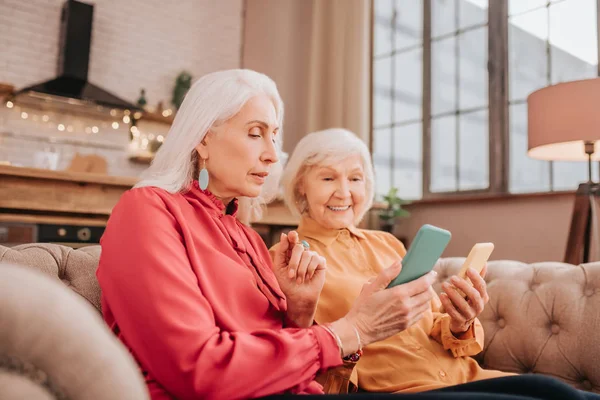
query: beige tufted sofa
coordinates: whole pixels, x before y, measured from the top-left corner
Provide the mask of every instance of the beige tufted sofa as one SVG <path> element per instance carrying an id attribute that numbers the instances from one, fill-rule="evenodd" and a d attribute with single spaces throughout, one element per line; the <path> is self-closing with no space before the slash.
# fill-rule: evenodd
<path id="1" fill-rule="evenodd" d="M 486 368 L 519 373 L 540 373 L 558 378 L 582 390 L 600 392 L 600 283 L 600 262 L 590 263 L 577 266 L 556 262 L 526 264 L 514 261 L 490 261 L 486 278 L 490 300 L 480 317 L 485 331 L 485 349 L 476 359 Z M 435 289 L 439 294 L 441 282 L 458 272 L 465 258 L 444 258 L 435 266 L 439 274 Z"/>
<path id="2" fill-rule="evenodd" d="M 100 308 L 100 290 L 94 276 L 100 251 L 99 246 L 90 246 L 77 250 L 52 244 L 28 244 L 12 248 L 0 247 L 0 399 L 147 399 L 145 386 L 132 358 L 104 325 L 98 312 Z M 478 359 L 484 367 L 519 373 L 541 373 L 556 377 L 580 389 L 600 392 L 600 335 L 596 332 L 600 325 L 600 262 L 577 266 L 560 263 L 525 264 L 512 261 L 492 261 L 486 279 L 491 300 L 480 317 L 486 333 L 485 349 Z M 439 281 L 434 288 L 439 292 L 441 282 L 460 269 L 464 258 L 444 258 L 436 265 Z M 60 281 L 72 289 L 66 291 Z"/>

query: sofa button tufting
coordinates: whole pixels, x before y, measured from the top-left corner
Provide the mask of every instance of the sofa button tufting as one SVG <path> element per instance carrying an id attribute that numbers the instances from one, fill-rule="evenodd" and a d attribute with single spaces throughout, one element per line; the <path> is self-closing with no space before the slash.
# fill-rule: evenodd
<path id="1" fill-rule="evenodd" d="M 551 328 L 551 332 L 556 335 L 557 334 L 559 333 L 560 329 L 561 328 L 557 325 L 559 324 L 552 324 Z"/>
<path id="2" fill-rule="evenodd" d="M 590 381 L 586 379 L 584 379 L 581 383 L 584 389 L 588 390 L 592 390 L 593 388 L 593 387 Z"/>
<path id="3" fill-rule="evenodd" d="M 595 290 L 591 288 L 587 288 L 589 289 L 586 289 L 584 293 L 586 295 L 584 296 L 591 297 L 593 295 L 594 295 Z"/>
<path id="4" fill-rule="evenodd" d="M 537 289 L 539 286 L 539 284 L 535 283 L 531 283 L 530 288 L 531 292 L 532 291 L 538 290 Z"/>
<path id="5" fill-rule="evenodd" d="M 505 329 L 506 323 L 505 321 L 504 318 L 499 318 L 497 321 L 498 326 L 503 329 L 504 327 Z"/>

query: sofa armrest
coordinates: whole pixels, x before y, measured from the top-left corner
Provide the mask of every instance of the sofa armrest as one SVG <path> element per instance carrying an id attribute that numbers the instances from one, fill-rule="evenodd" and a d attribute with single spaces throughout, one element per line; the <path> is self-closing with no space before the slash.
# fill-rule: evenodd
<path id="1" fill-rule="evenodd" d="M 527 264 L 515 261 L 489 261 L 486 279 L 490 300 L 479 318 L 485 330 L 485 349 L 475 358 L 486 368 L 519 373 L 535 372 L 556 377 L 580 389 L 600 391 L 600 340 L 598 333 L 600 325 L 600 262 L 589 263 L 578 266 L 557 262 Z M 465 258 L 446 258 L 440 260 L 435 268 L 438 272 L 438 281 L 433 287 L 439 294 L 442 282 L 458 272 Z"/>
<path id="2" fill-rule="evenodd" d="M 31 268 L 4 263 L 0 263 L 0 371 L 4 372 L 0 378 L 0 399 L 23 399 L 21 391 L 15 390 L 17 386 L 28 392 L 42 391 L 52 398 L 89 399 L 107 400 L 112 399 L 135 400 L 149 398 L 144 380 L 130 354 L 106 326 L 97 312 L 88 302 L 55 279 Z"/>

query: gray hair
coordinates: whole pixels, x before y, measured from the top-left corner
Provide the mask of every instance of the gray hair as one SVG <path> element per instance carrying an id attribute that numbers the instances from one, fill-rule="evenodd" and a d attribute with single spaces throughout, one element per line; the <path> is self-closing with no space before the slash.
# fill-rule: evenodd
<path id="1" fill-rule="evenodd" d="M 281 132 L 277 135 L 276 146 L 277 152 L 281 155 L 281 143 L 284 107 L 275 82 L 266 75 L 248 69 L 233 69 L 210 73 L 202 77 L 192 85 L 180 107 L 165 140 L 156 154 L 149 168 L 142 173 L 140 181 L 134 187 L 154 186 L 172 193 L 187 191 L 196 177 L 198 161 L 198 154 L 195 149 L 210 129 L 216 127 L 235 115 L 252 97 L 262 94 L 267 95 L 273 102 Z M 259 196 L 255 198 L 240 198 L 238 218 L 245 223 L 261 218 L 263 205 L 277 195 L 277 182 L 282 169 L 280 164 L 276 163 L 268 177 Z"/>
<path id="2" fill-rule="evenodd" d="M 354 223 L 358 224 L 373 204 L 374 196 L 374 173 L 370 153 L 365 143 L 349 130 L 338 128 L 332 128 L 311 133 L 302 138 L 297 144 L 284 169 L 282 177 L 283 195 L 285 203 L 294 215 L 301 216 L 307 208 L 306 200 L 299 190 L 302 180 L 311 167 L 319 165 L 331 165 L 351 155 L 360 155 L 365 173 L 366 199 L 364 210 L 357 214 Z"/>

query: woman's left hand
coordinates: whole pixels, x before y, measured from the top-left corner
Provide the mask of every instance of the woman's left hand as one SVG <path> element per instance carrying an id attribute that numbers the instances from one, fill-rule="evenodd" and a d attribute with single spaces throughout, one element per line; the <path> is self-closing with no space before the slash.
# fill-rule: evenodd
<path id="1" fill-rule="evenodd" d="M 300 327 L 307 327 L 312 325 L 318 299 L 325 281 L 326 259 L 315 252 L 308 250 L 299 240 L 297 232 L 293 231 L 287 235 L 283 233 L 274 255 L 274 272 L 281 289 L 286 296 L 288 309 L 287 316 Z"/>
<path id="2" fill-rule="evenodd" d="M 487 271 L 487 263 L 482 270 L 481 275 L 471 268 L 467 271 L 467 276 L 473 284 L 472 286 L 468 281 L 457 276 L 453 276 L 450 280 L 451 283 L 445 282 L 441 285 L 444 292 L 440 294 L 440 299 L 444 308 L 446 313 L 451 316 L 450 329 L 453 333 L 458 334 L 464 333 L 468 330 L 475 319 L 483 310 L 485 305 L 489 300 L 485 282 L 483 278 Z M 456 289 L 459 289 L 467 296 L 463 297 Z"/>

